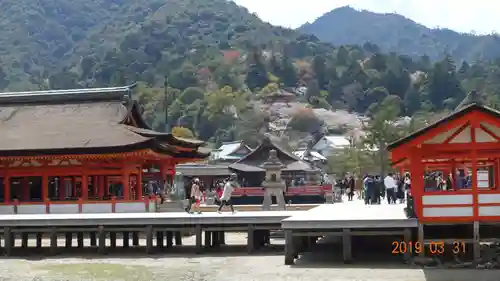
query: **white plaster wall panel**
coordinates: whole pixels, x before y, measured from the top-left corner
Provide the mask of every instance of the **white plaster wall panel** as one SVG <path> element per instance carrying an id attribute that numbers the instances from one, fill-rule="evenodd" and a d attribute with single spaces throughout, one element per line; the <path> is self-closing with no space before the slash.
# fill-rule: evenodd
<path id="1" fill-rule="evenodd" d="M 22 205 L 22 204 L 17 206 L 17 213 L 20 214 L 45 214 L 46 212 L 46 205 L 44 204 L 34 204 Z"/>
<path id="2" fill-rule="evenodd" d="M 470 143 L 471 141 L 471 128 L 472 127 L 468 126 L 450 141 L 450 143 Z"/>
<path id="3" fill-rule="evenodd" d="M 457 127 L 451 129 L 445 132 L 441 133 L 426 141 L 423 143 L 430 144 L 438 144 L 442 143 L 449 137 L 455 133 L 460 127 L 461 126 L 457 126 Z"/>
<path id="4" fill-rule="evenodd" d="M 493 133 L 498 136 L 500 136 L 500 128 L 489 123 L 485 122 L 481 122 L 482 127 L 483 126 Z"/>
<path id="5" fill-rule="evenodd" d="M 426 217 L 466 217 L 473 216 L 473 208 L 471 207 L 434 207 L 436 208 L 431 207 L 425 208 L 424 206 L 423 212 L 423 216 Z"/>
<path id="6" fill-rule="evenodd" d="M 0 214 L 14 214 L 14 206 L 12 205 L 0 205 Z"/>
<path id="7" fill-rule="evenodd" d="M 480 206 L 479 209 L 479 216 L 500 216 L 500 206 Z"/>
<path id="8" fill-rule="evenodd" d="M 99 204 L 93 203 L 82 204 L 82 213 L 112 213 L 112 204 L 110 203 L 101 203 Z"/>
<path id="9" fill-rule="evenodd" d="M 79 213 L 79 207 L 77 203 L 73 203 L 75 204 L 51 204 L 50 207 L 49 212 L 52 214 L 70 214 Z"/>
<path id="10" fill-rule="evenodd" d="M 464 194 L 462 195 L 424 195 L 422 199 L 422 204 L 425 205 L 442 205 L 463 204 L 472 204 L 473 202 L 473 196 L 470 194 Z"/>
<path id="11" fill-rule="evenodd" d="M 479 194 L 478 196 L 478 200 L 479 204 L 499 203 L 500 203 L 500 194 Z"/>
<path id="12" fill-rule="evenodd" d="M 115 210 L 116 213 L 130 213 L 145 212 L 145 203 L 143 202 L 118 202 L 120 203 L 116 203 Z"/>
<path id="13" fill-rule="evenodd" d="M 492 136 L 482 129 L 481 128 L 477 128 L 475 131 L 476 142 L 480 143 L 491 142 L 496 142 L 497 140 Z"/>

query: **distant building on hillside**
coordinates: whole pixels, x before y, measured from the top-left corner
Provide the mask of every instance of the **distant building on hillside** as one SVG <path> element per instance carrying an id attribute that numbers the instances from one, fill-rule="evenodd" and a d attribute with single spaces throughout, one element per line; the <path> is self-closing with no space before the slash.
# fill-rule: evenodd
<path id="1" fill-rule="evenodd" d="M 313 151 L 317 151 L 320 154 L 325 157 L 327 157 L 333 154 L 333 152 L 349 147 L 351 144 L 351 142 L 349 138 L 345 136 L 339 135 L 330 135 L 326 136 L 323 136 L 312 148 Z"/>
<path id="2" fill-rule="evenodd" d="M 322 155 L 318 152 L 314 150 L 308 149 L 300 149 L 302 150 L 297 150 L 292 153 L 301 159 L 301 160 L 312 163 L 325 163 L 328 159 Z"/>
<path id="3" fill-rule="evenodd" d="M 247 145 L 242 141 L 236 141 L 232 142 L 228 142 L 224 143 L 217 149 L 213 150 L 210 160 L 216 162 L 223 162 L 230 163 L 235 162 L 239 160 L 248 154 L 253 151 L 252 148 Z"/>
<path id="4" fill-rule="evenodd" d="M 296 95 L 294 94 L 281 89 L 279 89 L 279 90 L 273 93 L 263 96 L 262 99 L 265 104 L 280 103 L 287 103 L 294 102 L 296 99 Z"/>

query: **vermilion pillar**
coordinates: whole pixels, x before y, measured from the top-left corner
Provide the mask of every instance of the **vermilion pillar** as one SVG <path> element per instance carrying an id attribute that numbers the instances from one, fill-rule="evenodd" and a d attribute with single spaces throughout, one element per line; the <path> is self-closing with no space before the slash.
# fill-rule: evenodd
<path id="1" fill-rule="evenodd" d="M 98 176 L 93 176 L 92 178 L 93 194 L 92 194 L 95 200 L 95 197 L 98 197 L 99 192 L 98 183 Z"/>
<path id="2" fill-rule="evenodd" d="M 104 176 L 97 176 L 98 190 L 98 196 L 99 200 L 102 200 L 104 196 Z"/>
<path id="3" fill-rule="evenodd" d="M 130 198 L 130 174 L 126 171 L 122 173 L 122 177 L 123 193 L 123 199 L 125 200 L 129 200 Z"/>
<path id="4" fill-rule="evenodd" d="M 9 204 L 11 200 L 11 190 L 10 181 L 10 177 L 9 175 L 5 175 L 4 180 L 4 202 L 7 204 Z"/>
<path id="5" fill-rule="evenodd" d="M 42 199 L 44 202 L 49 200 L 49 195 L 48 191 L 49 187 L 49 179 L 48 175 L 43 175 L 42 178 Z"/>
<path id="6" fill-rule="evenodd" d="M 85 172 L 82 176 L 81 183 L 81 198 L 84 200 L 88 200 L 88 176 Z"/>
<path id="7" fill-rule="evenodd" d="M 139 168 L 139 170 L 136 179 L 136 188 L 137 200 L 142 200 L 143 196 L 142 179 L 142 168 Z"/>
<path id="8" fill-rule="evenodd" d="M 25 201 L 29 201 L 30 197 L 29 179 L 28 177 L 23 177 L 22 184 L 22 191 L 23 189 L 22 195 L 22 200 Z"/>

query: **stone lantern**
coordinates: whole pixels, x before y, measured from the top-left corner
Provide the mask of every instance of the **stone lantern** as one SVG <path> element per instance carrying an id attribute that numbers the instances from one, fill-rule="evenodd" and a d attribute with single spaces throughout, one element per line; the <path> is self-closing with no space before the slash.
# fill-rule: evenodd
<path id="1" fill-rule="evenodd" d="M 285 203 L 284 192 L 286 188 L 286 184 L 281 178 L 281 170 L 284 166 L 280 161 L 277 156 L 276 150 L 270 150 L 269 155 L 269 159 L 260 166 L 265 170 L 266 174 L 265 180 L 262 184 L 264 189 L 264 196 L 262 208 L 264 210 L 270 210 L 272 202 L 272 196 L 275 195 L 279 210 L 285 210 L 286 206 Z"/>

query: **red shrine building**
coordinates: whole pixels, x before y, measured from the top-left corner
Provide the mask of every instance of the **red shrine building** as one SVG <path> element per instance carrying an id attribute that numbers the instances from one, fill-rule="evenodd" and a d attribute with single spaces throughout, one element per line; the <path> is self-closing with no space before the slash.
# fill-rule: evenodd
<path id="1" fill-rule="evenodd" d="M 175 165 L 179 163 L 191 162 L 208 157 L 209 153 L 201 148 L 203 141 L 181 139 L 167 133 L 156 132 L 147 125 L 141 116 L 141 108 L 131 97 L 133 86 L 124 87 L 45 91 L 6 93 L 0 94 L 0 130 L 2 134 L 0 141 L 0 214 L 87 213 L 128 212 L 154 212 L 156 201 L 146 196 L 142 183 L 145 176 L 144 172 L 153 167 L 159 169 L 158 180 L 163 183 L 174 174 Z"/>
<path id="2" fill-rule="evenodd" d="M 394 166 L 411 173 L 411 191 L 415 204 L 415 210 L 419 221 L 428 223 L 441 222 L 500 221 L 500 112 L 482 104 L 477 93 L 471 92 L 455 111 L 445 118 L 390 145 L 389 149 Z"/>

